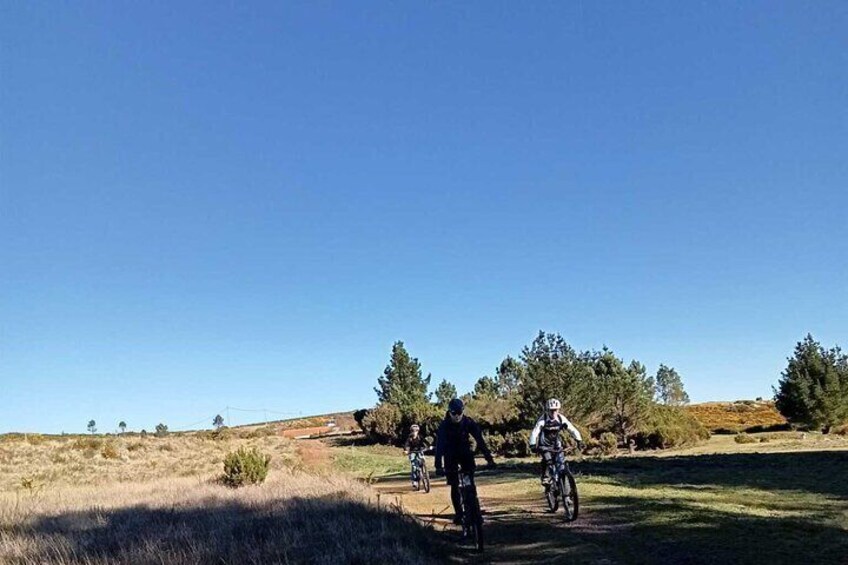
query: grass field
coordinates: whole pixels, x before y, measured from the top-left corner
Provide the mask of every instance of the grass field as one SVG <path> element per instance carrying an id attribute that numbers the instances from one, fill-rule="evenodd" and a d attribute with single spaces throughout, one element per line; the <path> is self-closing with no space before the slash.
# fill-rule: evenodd
<path id="1" fill-rule="evenodd" d="M 151 438 L 7 439 L 0 444 L 0 563 L 428 563 L 432 562 L 551 563 L 799 563 L 846 563 L 848 552 L 848 438 L 788 432 L 752 435 L 753 443 L 739 444 L 728 434 L 688 449 L 572 461 L 581 494 L 581 517 L 570 526 L 544 509 L 535 459 L 504 460 L 495 472 L 481 472 L 478 483 L 486 520 L 487 551 L 481 558 L 458 542 L 458 530 L 450 524 L 449 496 L 442 480 L 436 480 L 431 494 L 413 493 L 408 484 L 408 462 L 399 448 L 363 445 L 358 438 L 294 441 L 275 436 L 213 440 L 204 434 Z M 261 486 L 232 490 L 216 483 L 224 453 L 242 446 L 255 446 L 273 456 L 269 480 Z"/>
<path id="2" fill-rule="evenodd" d="M 212 440 L 189 434 L 164 438 L 128 438 L 6 439 L 0 446 L 0 563 L 42 564 L 139 563 L 435 563 L 441 549 L 427 529 L 389 505 L 377 507 L 375 493 L 362 482 L 336 472 L 322 472 L 318 460 L 310 459 L 311 451 L 291 441 L 272 436 L 249 439 Z M 272 456 L 270 479 L 263 485 L 235 490 L 217 484 L 225 453 L 242 446 L 255 446 Z"/>
<path id="3" fill-rule="evenodd" d="M 576 563 L 797 563 L 802 556 L 805 563 L 848 563 L 848 440 L 812 435 L 803 440 L 795 433 L 761 435 L 769 441 L 747 445 L 736 444 L 730 435 L 716 437 L 706 444 L 687 450 L 572 462 L 582 499 L 582 516 L 575 524 L 567 525 L 544 508 L 535 460 L 508 460 L 495 473 L 481 472 L 478 490 L 486 513 L 489 548 L 482 561 L 497 563 L 563 562 Z M 410 492 L 403 456 L 389 457 L 382 447 L 369 454 L 369 448 L 360 448 L 356 458 L 339 458 L 349 471 L 365 477 L 374 468 L 404 468 L 377 481 L 374 487 L 450 539 L 458 534 L 447 522 L 450 514 L 448 492 L 440 482 L 429 496 Z M 461 547 L 456 553 L 470 560 L 480 560 Z M 334 451 L 344 453 L 352 447 L 335 447 Z"/>

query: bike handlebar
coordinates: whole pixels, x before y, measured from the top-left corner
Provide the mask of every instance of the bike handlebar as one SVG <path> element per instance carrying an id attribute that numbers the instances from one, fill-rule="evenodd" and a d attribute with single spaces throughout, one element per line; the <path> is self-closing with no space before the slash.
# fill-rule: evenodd
<path id="1" fill-rule="evenodd" d="M 568 449 L 560 448 L 559 449 L 549 448 L 537 447 L 536 450 L 541 451 L 555 453 L 566 453 L 575 451 L 577 449 L 574 447 L 569 447 Z"/>

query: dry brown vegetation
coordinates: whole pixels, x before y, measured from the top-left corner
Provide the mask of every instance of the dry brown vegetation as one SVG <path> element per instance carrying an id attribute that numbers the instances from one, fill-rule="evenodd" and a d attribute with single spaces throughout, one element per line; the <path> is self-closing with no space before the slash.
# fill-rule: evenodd
<path id="1" fill-rule="evenodd" d="M 213 439 L 211 434 L 180 434 L 163 438 L 115 436 L 47 437 L 43 436 L 7 437 L 0 441 L 0 492 L 16 489 L 23 480 L 29 480 L 38 485 L 50 488 L 67 485 L 74 486 L 95 484 L 143 482 L 161 478 L 194 477 L 210 476 L 221 472 L 224 455 L 240 446 L 256 447 L 272 456 L 272 468 L 280 469 L 297 461 L 295 451 L 290 442 L 278 436 L 262 436 L 249 439 L 232 438 L 223 440 Z"/>
<path id="2" fill-rule="evenodd" d="M 0 562 L 5 563 L 326 563 L 424 563 L 436 560 L 432 532 L 391 506 L 378 507 L 373 491 L 361 482 L 331 472 L 303 471 L 299 450 L 288 440 L 275 436 L 246 439 L 213 440 L 203 433 L 160 438 L 116 437 L 43 438 L 8 438 L 0 444 Z M 233 490 L 218 484 L 224 454 L 240 446 L 253 446 L 272 456 L 272 471 L 266 484 Z"/>
<path id="3" fill-rule="evenodd" d="M 688 411 L 713 433 L 734 433 L 744 431 L 760 431 L 787 425 L 787 421 L 777 410 L 772 401 L 738 401 L 734 402 L 711 402 L 687 406 Z"/>

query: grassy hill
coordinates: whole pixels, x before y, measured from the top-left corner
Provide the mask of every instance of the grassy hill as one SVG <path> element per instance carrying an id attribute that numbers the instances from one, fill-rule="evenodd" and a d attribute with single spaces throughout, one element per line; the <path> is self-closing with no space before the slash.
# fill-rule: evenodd
<path id="1" fill-rule="evenodd" d="M 786 429 L 787 421 L 777 410 L 773 401 L 765 401 L 741 400 L 733 402 L 710 402 L 688 406 L 685 408 L 713 433 L 735 433 L 745 431 L 760 431 Z"/>

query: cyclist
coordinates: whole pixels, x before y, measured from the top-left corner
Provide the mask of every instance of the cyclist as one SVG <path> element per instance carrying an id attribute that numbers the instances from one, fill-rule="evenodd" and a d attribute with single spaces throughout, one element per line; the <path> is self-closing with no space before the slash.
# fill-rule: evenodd
<path id="1" fill-rule="evenodd" d="M 449 402 L 448 411 L 437 432 L 435 459 L 435 467 L 437 476 L 446 476 L 447 482 L 451 488 L 451 499 L 455 514 L 454 524 L 462 525 L 462 511 L 459 487 L 459 469 L 470 476 L 472 481 L 476 467 L 469 436 L 474 438 L 478 447 L 482 452 L 490 468 L 495 468 L 495 463 L 482 435 L 481 431 L 477 423 L 471 418 L 463 414 L 464 404 L 460 399 L 455 398 Z"/>
<path id="2" fill-rule="evenodd" d="M 546 403 L 546 412 L 537 421 L 531 433 L 529 441 L 530 446 L 533 451 L 542 453 L 541 480 L 543 485 L 548 486 L 551 479 L 548 474 L 548 463 L 555 457 L 556 464 L 559 468 L 564 465 L 564 453 L 555 451 L 562 448 L 560 433 L 564 427 L 577 443 L 579 449 L 583 448 L 583 443 L 580 431 L 564 416 L 560 413 L 561 403 L 557 398 L 550 398 Z"/>
<path id="3" fill-rule="evenodd" d="M 404 448 L 404 453 L 408 455 L 411 467 L 411 476 L 412 484 L 414 489 L 418 489 L 419 473 L 419 463 L 418 458 L 422 456 L 422 452 L 429 448 L 429 444 L 424 437 L 419 434 L 420 428 L 418 424 L 413 424 L 410 428 L 410 433 L 406 441 Z"/>

